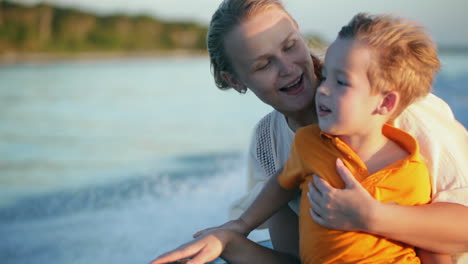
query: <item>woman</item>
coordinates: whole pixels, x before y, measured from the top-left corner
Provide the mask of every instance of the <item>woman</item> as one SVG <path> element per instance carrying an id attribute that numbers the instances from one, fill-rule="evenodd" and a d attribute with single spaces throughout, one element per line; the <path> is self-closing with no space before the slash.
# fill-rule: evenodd
<path id="1" fill-rule="evenodd" d="M 208 45 L 215 82 L 220 89 L 233 88 L 241 93 L 251 90 L 257 97 L 275 109 L 258 123 L 251 147 L 249 165 L 256 190 L 263 182 L 283 166 L 289 156 L 289 148 L 297 128 L 317 122 L 313 97 L 320 80 L 320 63 L 315 57 L 311 56 L 295 22 L 278 0 L 225 0 L 213 15 L 208 35 Z M 468 190 L 468 180 L 465 171 L 467 134 L 465 129 L 453 119 L 451 111 L 444 102 L 432 95 L 422 102 L 416 104 L 403 114 L 396 124 L 416 136 L 423 147 L 421 152 L 428 158 L 433 176 L 433 204 L 410 207 L 380 203 L 371 198 L 358 184 L 349 184 L 345 190 L 334 190 L 325 183 L 318 184 L 316 191 L 310 194 L 311 200 L 321 205 L 312 216 L 319 223 L 330 228 L 346 230 L 358 230 L 383 236 L 429 250 L 442 253 L 468 252 L 468 206 Z M 293 204 L 282 209 L 267 222 L 275 250 L 264 248 L 246 239 L 244 235 L 220 228 L 209 229 L 197 234 L 197 239 L 155 260 L 155 264 L 195 256 L 190 263 L 204 263 L 221 255 L 231 263 L 298 263 L 298 238 L 297 215 Z M 354 179 L 343 169 L 339 174 L 348 179 Z M 449 131 L 450 137 L 434 137 L 445 133 Z M 425 128 L 429 123 L 431 130 Z M 246 199 L 247 206 L 251 199 Z"/>

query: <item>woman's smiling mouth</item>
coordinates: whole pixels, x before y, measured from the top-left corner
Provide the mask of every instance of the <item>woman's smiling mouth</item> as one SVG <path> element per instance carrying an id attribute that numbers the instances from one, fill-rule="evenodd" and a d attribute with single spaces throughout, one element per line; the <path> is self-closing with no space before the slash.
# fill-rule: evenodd
<path id="1" fill-rule="evenodd" d="M 303 81 L 304 77 L 303 79 L 304 74 L 301 75 L 301 76 L 291 83 L 286 86 L 279 89 L 280 91 L 285 93 L 289 95 L 294 95 L 300 93 L 303 89 L 304 88 Z"/>

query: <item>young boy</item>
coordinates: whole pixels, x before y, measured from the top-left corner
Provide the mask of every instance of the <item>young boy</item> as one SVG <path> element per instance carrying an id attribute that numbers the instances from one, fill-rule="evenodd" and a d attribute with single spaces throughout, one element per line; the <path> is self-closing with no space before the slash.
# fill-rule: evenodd
<path id="1" fill-rule="evenodd" d="M 289 201 L 298 190 L 302 189 L 300 213 L 300 254 L 302 263 L 421 263 L 412 246 L 370 234 L 327 229 L 315 223 L 309 212 L 311 206 L 307 199 L 308 186 L 313 180 L 311 174 L 317 174 L 335 188 L 344 188 L 344 183 L 336 171 L 336 162 L 343 162 L 373 197 L 384 202 L 394 202 L 404 205 L 418 205 L 430 202 L 431 189 L 428 171 L 419 154 L 418 144 L 412 136 L 401 130 L 388 125 L 411 103 L 429 93 L 434 75 L 440 67 L 435 46 L 421 27 L 390 16 L 370 16 L 358 13 L 340 32 L 337 38 L 328 49 L 323 68 L 324 79 L 316 94 L 316 108 L 319 124 L 308 126 L 297 131 L 293 142 L 289 159 L 278 178 L 272 177 L 255 201 L 240 218 L 223 226 L 247 234 Z M 424 263 L 451 263 L 449 255 L 437 255 L 421 250 L 419 254 Z"/>

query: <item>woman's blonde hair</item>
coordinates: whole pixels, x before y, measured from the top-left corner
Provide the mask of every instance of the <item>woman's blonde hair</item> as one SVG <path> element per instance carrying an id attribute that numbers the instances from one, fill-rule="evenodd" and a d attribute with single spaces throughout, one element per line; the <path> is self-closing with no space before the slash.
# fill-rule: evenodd
<path id="1" fill-rule="evenodd" d="M 440 68 L 440 63 L 437 52 L 437 48 L 424 28 L 412 22 L 408 22 L 407 20 L 389 15 L 381 15 L 373 16 L 363 13 L 359 13 L 345 26 L 341 30 L 338 35 L 339 38 L 356 40 L 372 50 L 372 60 L 368 75 L 371 86 L 371 92 L 375 94 L 393 90 L 400 92 L 400 102 L 393 116 L 395 118 L 409 105 L 417 99 L 422 97 L 430 93 L 434 77 Z"/>
<path id="2" fill-rule="evenodd" d="M 272 7 L 276 7 L 282 10 L 290 16 L 290 15 L 285 9 L 281 1 L 277 0 L 224 0 L 215 12 L 212 17 L 207 35 L 207 46 L 210 58 L 211 68 L 214 78 L 216 86 L 221 89 L 225 90 L 231 88 L 229 84 L 222 78 L 221 73 L 224 72 L 235 73 L 226 51 L 224 43 L 225 37 L 238 25 L 245 19 L 252 15 L 253 15 Z M 322 62 L 317 58 L 312 56 L 314 64 L 317 73 Z"/>

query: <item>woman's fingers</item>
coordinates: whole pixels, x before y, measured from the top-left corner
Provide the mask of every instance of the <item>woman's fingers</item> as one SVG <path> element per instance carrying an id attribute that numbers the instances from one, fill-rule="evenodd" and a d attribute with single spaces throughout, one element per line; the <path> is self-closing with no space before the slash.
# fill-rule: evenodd
<path id="1" fill-rule="evenodd" d="M 187 264 L 202 264 L 213 260 L 220 256 L 224 249 L 225 245 L 221 238 L 221 234 L 218 231 L 218 234 L 211 233 L 201 239 L 204 241 L 201 247 L 193 257 L 192 259 L 187 262 Z"/>
<path id="2" fill-rule="evenodd" d="M 213 260 L 220 256 L 224 249 L 226 243 L 226 235 L 223 236 L 223 231 L 214 231 L 214 232 L 200 237 L 195 240 L 185 244 L 181 246 L 174 250 L 164 254 L 152 261 L 151 264 L 159 264 L 168 263 L 189 258 L 193 258 L 186 263 L 198 264 L 205 263 Z"/>
<path id="3" fill-rule="evenodd" d="M 311 216 L 314 220 L 316 222 L 320 225 L 327 227 L 326 226 L 326 222 L 322 217 L 321 215 L 316 212 L 311 208 L 309 208 L 309 212 Z"/>
<path id="4" fill-rule="evenodd" d="M 334 189 L 333 187 L 329 185 L 329 183 L 324 180 L 316 175 L 314 174 L 313 176 L 315 184 L 315 190 L 316 190 L 320 193 L 322 197 L 327 198 L 331 190 Z"/>
<path id="5" fill-rule="evenodd" d="M 220 254 L 220 252 L 217 252 L 213 250 L 207 248 L 203 248 L 199 253 L 186 263 L 189 264 L 203 264 L 207 262 L 211 261 L 217 258 Z"/>
<path id="6" fill-rule="evenodd" d="M 178 260 L 185 259 L 189 258 L 197 254 L 203 246 L 203 244 L 198 241 L 194 241 L 183 245 L 173 250 L 163 254 L 151 262 L 151 264 L 159 264 L 173 262 Z"/>
<path id="7" fill-rule="evenodd" d="M 344 182 L 345 184 L 345 188 L 351 188 L 355 186 L 357 184 L 359 184 L 355 177 L 353 175 L 349 170 L 344 164 L 341 159 L 337 159 L 336 162 L 336 168 L 338 173 Z"/>
<path id="8" fill-rule="evenodd" d="M 197 232 L 193 235 L 193 238 L 197 238 L 202 235 L 207 233 L 215 229 L 220 228 L 218 227 L 210 227 L 212 228 L 207 228 Z"/>
<path id="9" fill-rule="evenodd" d="M 311 182 L 308 183 L 309 189 L 308 193 L 307 194 L 310 202 L 314 211 L 320 214 L 320 210 L 322 212 L 328 203 L 329 198 L 330 200 L 330 193 L 334 188 L 332 187 L 325 181 L 321 178 L 316 175 L 313 175 L 313 177 L 315 184 Z"/>
<path id="10" fill-rule="evenodd" d="M 151 264 L 159 264 L 168 263 L 183 259 L 189 258 L 196 254 L 197 253 L 199 249 L 196 248 L 191 245 L 187 246 L 189 247 L 182 247 L 166 253 L 160 256 L 151 262 Z"/>
<path id="11" fill-rule="evenodd" d="M 312 208 L 316 211 L 320 211 L 322 207 L 322 204 L 323 198 L 320 193 L 312 183 L 309 183 L 309 191 L 307 194 L 309 201 L 311 204 Z"/>
<path id="12" fill-rule="evenodd" d="M 328 183 L 324 182 L 322 179 L 315 175 L 313 175 L 316 184 L 309 183 L 309 191 L 307 194 L 308 198 L 311 208 L 309 208 L 309 212 L 314 221 L 323 226 L 328 227 L 327 223 L 328 215 L 329 211 L 327 211 L 326 206 L 329 204 L 326 202 L 328 199 L 328 194 L 331 187 Z"/>

